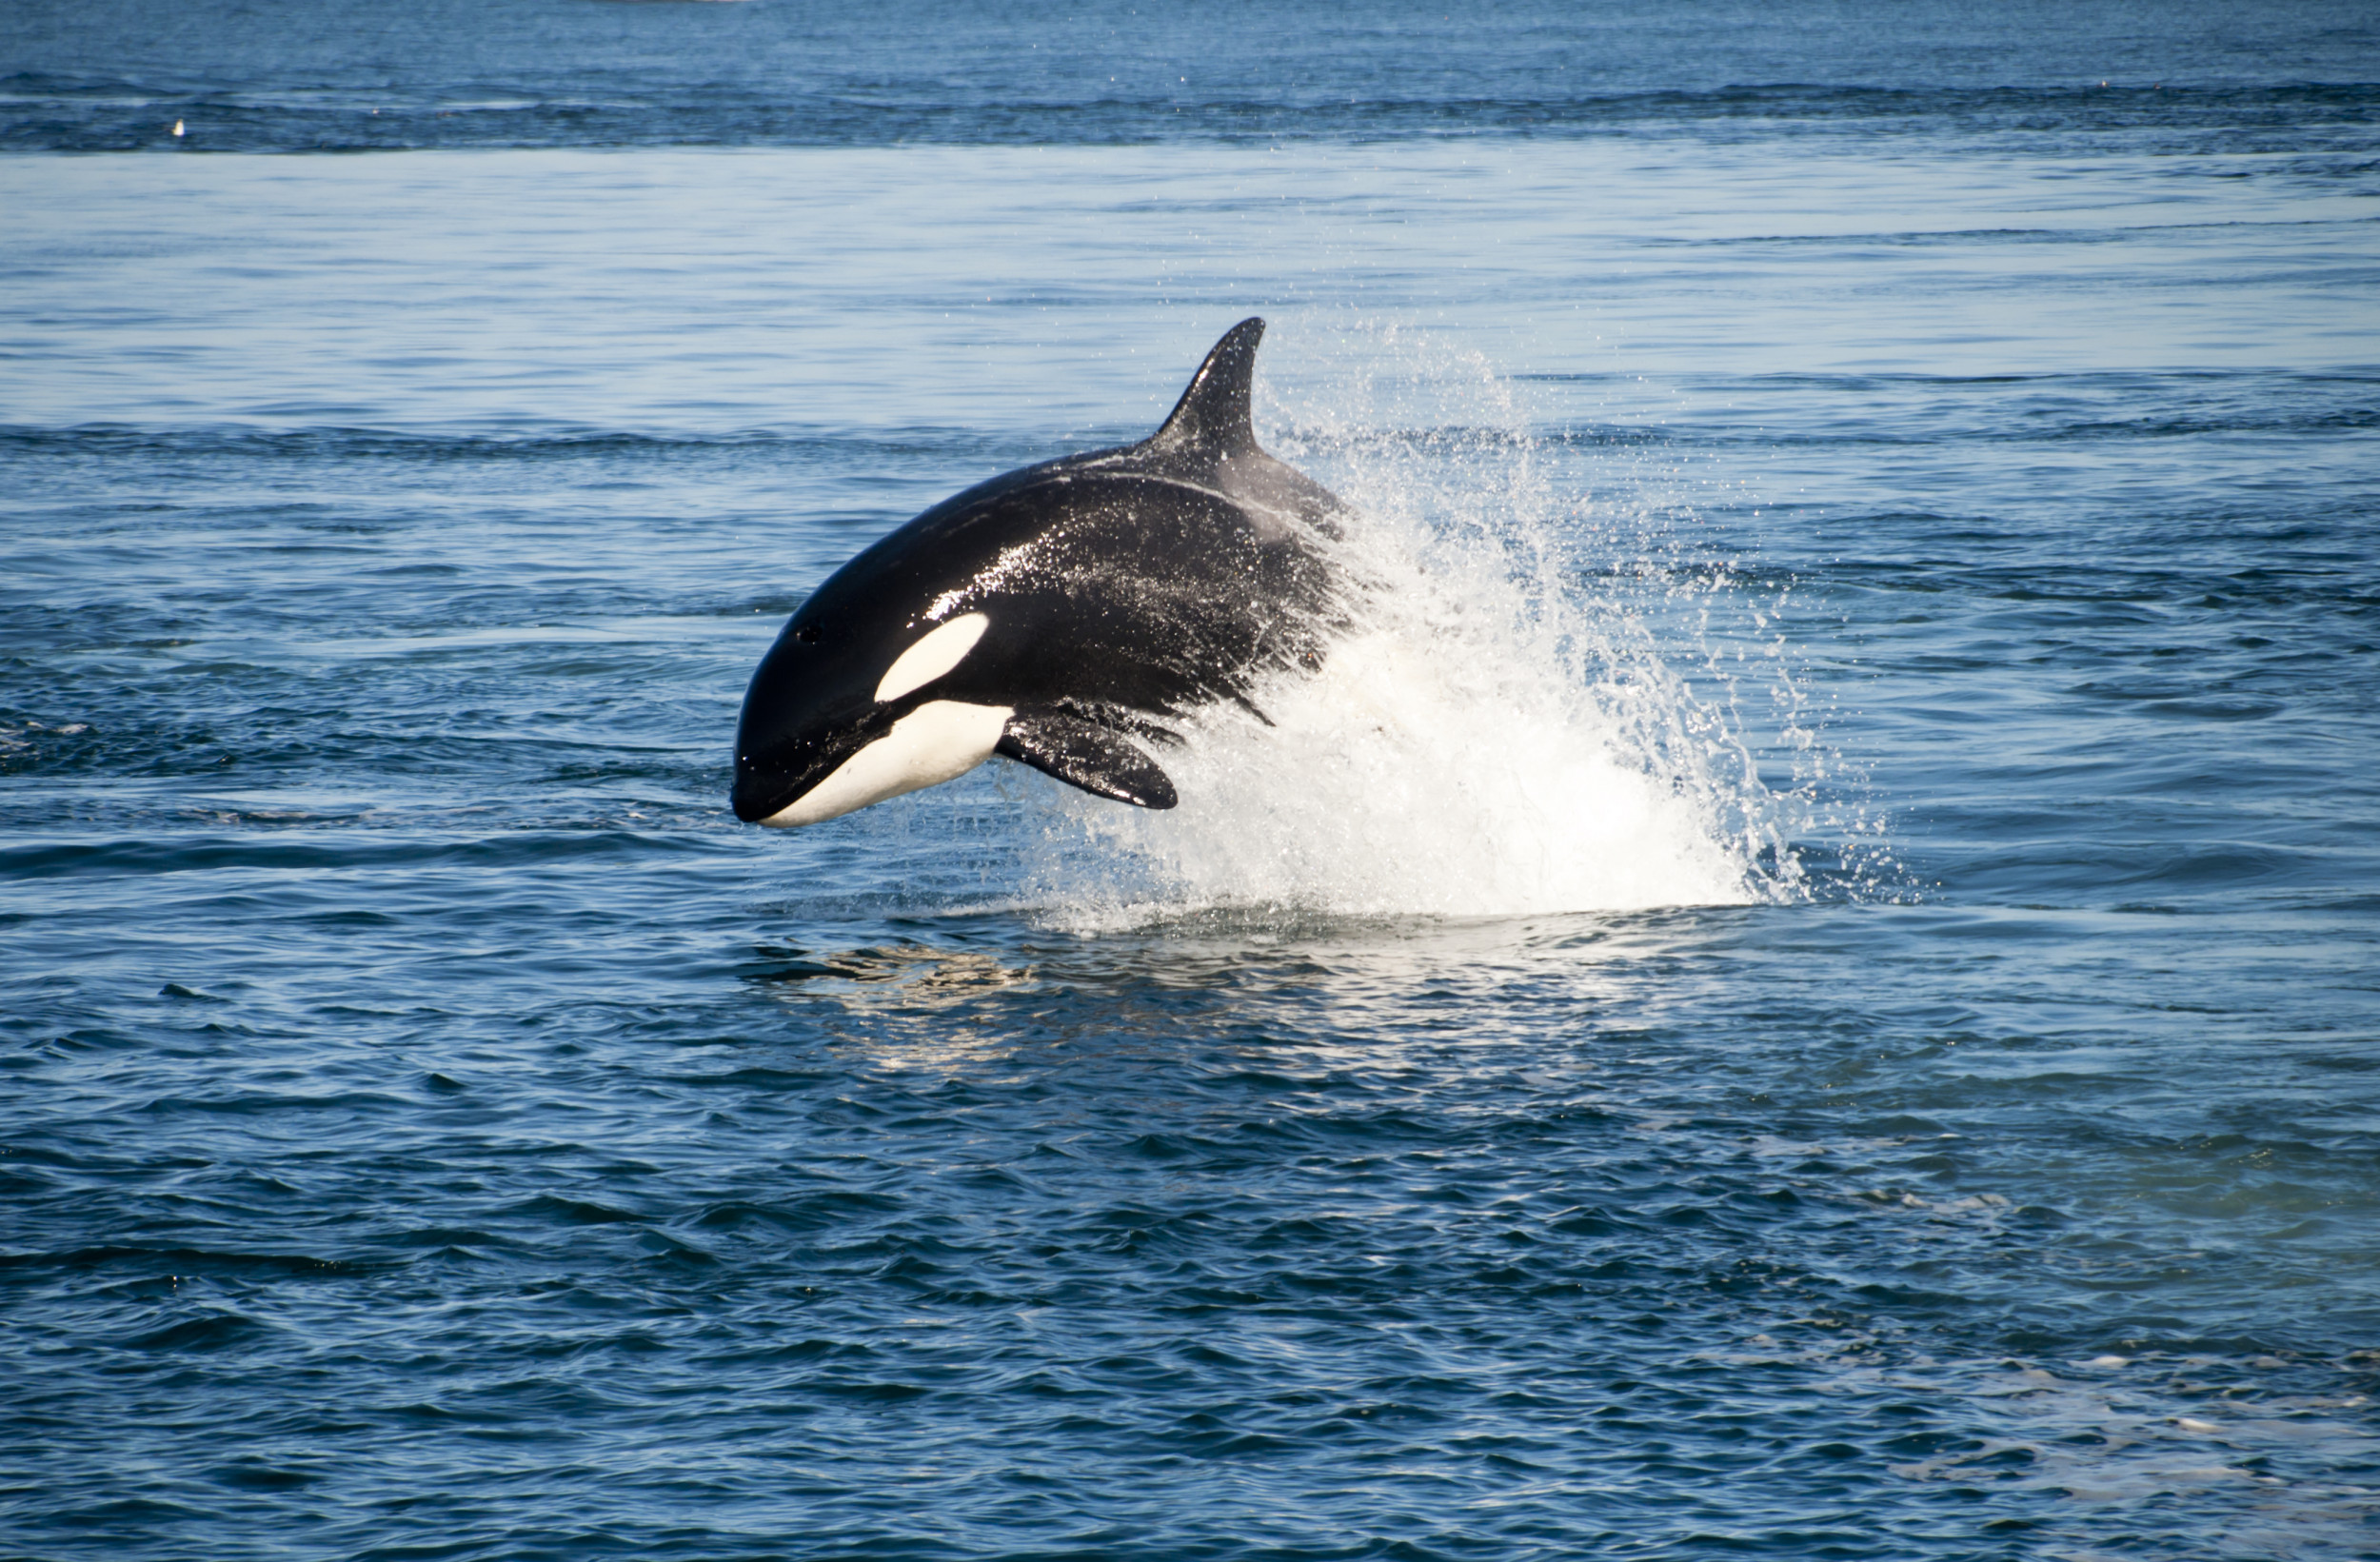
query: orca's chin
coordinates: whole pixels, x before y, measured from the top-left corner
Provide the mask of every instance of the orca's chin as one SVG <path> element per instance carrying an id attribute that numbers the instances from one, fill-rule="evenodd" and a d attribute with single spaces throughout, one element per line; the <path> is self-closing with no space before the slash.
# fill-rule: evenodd
<path id="1" fill-rule="evenodd" d="M 742 823 L 774 823 L 778 816 L 793 808 L 868 745 L 865 738 L 855 735 L 840 741 L 800 744 L 789 755 L 781 751 L 775 763 L 749 759 L 740 760 L 730 797 L 732 811 Z"/>
<path id="2" fill-rule="evenodd" d="M 798 784 L 740 771 L 731 801 L 742 821 L 782 828 L 822 822 L 885 800 L 954 780 L 992 757 L 1013 712 L 1012 708 L 935 700 L 915 707 L 883 734 L 850 751 L 837 764 L 814 765 Z"/>
<path id="3" fill-rule="evenodd" d="M 744 823 L 763 823 L 793 803 L 806 788 L 786 788 L 781 783 L 763 783 L 739 776 L 731 794 L 731 807 L 737 819 Z"/>

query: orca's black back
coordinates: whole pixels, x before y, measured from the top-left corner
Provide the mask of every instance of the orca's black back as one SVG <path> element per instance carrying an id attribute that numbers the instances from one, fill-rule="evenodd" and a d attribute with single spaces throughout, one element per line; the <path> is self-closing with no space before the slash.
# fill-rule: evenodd
<path id="1" fill-rule="evenodd" d="M 991 621 L 983 639 L 959 667 L 934 685 L 934 697 L 1018 706 L 1110 707 L 1158 718 L 1218 700 L 1246 700 L 1252 682 L 1267 670 L 1317 660 L 1336 592 L 1320 532 L 1304 517 L 1238 502 L 1225 491 L 1122 452 L 1101 452 L 1011 474 L 938 505 L 863 553 L 821 586 L 787 629 L 874 642 L 848 647 L 863 662 L 885 663 L 935 620 L 979 611 Z M 865 608 L 886 601 L 921 603 L 919 619 L 890 626 Z M 1327 501 L 1328 495 L 1283 466 L 1279 469 Z"/>

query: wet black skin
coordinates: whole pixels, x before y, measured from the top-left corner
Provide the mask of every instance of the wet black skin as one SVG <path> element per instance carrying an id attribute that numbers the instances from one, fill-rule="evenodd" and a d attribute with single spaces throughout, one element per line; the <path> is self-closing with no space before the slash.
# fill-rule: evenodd
<path id="1" fill-rule="evenodd" d="M 1341 581 L 1328 551 L 1343 506 L 1325 489 L 1258 447 L 1249 420 L 1248 386 L 1262 321 L 1239 325 L 1212 351 L 1163 427 L 1143 443 L 1045 462 L 981 484 L 933 507 L 859 554 L 822 584 L 792 618 L 753 676 L 739 722 L 734 806 L 739 819 L 756 822 L 783 810 L 920 704 L 942 700 L 1015 708 L 1000 751 L 1090 791 L 1148 806 L 1172 806 L 1173 787 L 1135 740 L 1170 741 L 1165 720 L 1219 700 L 1247 703 L 1254 682 L 1273 668 L 1318 665 L 1326 637 L 1343 614 Z M 953 671 L 881 707 L 873 694 L 893 661 L 939 623 L 976 611 L 991 620 L 984 636 Z"/>

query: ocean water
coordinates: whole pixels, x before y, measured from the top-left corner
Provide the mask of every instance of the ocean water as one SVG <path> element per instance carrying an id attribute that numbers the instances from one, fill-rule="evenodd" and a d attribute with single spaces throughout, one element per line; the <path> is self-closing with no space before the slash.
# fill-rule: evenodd
<path id="1" fill-rule="evenodd" d="M 22 2 L 0 24 L 0 1554 L 31 1558 L 2342 1558 L 2380 1556 L 2380 35 L 2368 8 L 1818 6 L 943 9 L 665 4 L 260 8 Z M 1124 811 L 1008 764 L 798 833 L 733 822 L 728 747 L 745 678 L 803 594 L 869 540 L 986 475 L 1152 429 L 1216 336 L 1263 314 L 1257 424 L 1266 445 L 1350 499 L 1372 604 L 1319 674 L 1194 723 L 1172 814 Z"/>

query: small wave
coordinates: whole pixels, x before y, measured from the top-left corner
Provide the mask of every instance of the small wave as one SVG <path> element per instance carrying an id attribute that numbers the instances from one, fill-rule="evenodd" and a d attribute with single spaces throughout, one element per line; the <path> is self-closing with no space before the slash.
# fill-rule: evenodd
<path id="1" fill-rule="evenodd" d="M 211 1351 L 238 1344 L 268 1332 L 267 1326 L 252 1318 L 233 1314 L 218 1314 L 188 1319 L 137 1335 L 126 1342 L 132 1349 L 150 1352 Z"/>
<path id="2" fill-rule="evenodd" d="M 589 829 L 581 831 L 514 830 L 470 839 L 379 840 L 342 835 L 293 840 L 279 835 L 177 836 L 149 840 L 46 840 L 0 849 L 0 880 L 152 875 L 229 870 L 298 871 L 458 865 L 481 868 L 515 868 L 548 862 L 699 854 L 704 849 L 677 837 L 616 829 Z"/>
<path id="3" fill-rule="evenodd" d="M 532 425 L 504 431 L 421 429 L 333 425 L 282 426 L 238 424 L 194 425 L 90 423 L 57 427 L 0 423 L 0 453 L 119 457 L 163 454 L 314 464 L 328 460 L 387 460 L 422 463 L 575 461 L 590 456 L 665 457 L 757 449 L 769 454 L 812 455 L 863 464 L 928 456 L 936 460 L 1028 461 L 1043 454 L 1040 447 L 978 430 L 933 427 L 884 430 L 811 425 L 794 429 L 763 428 L 688 433 L 652 433 L 568 425 Z"/>
<path id="4" fill-rule="evenodd" d="M 1906 86 L 1768 83 L 1598 87 L 1517 73 L 1509 64 L 1433 83 L 1437 90 L 1380 92 L 1376 78 L 1341 76 L 1326 85 L 1273 79 L 1270 58 L 1197 87 L 1176 78 L 1118 86 L 1090 77 L 969 79 L 987 57 L 836 67 L 806 38 L 800 54 L 779 53 L 767 76 L 721 69 L 708 50 L 695 69 L 664 70 L 624 97 L 617 73 L 601 66 L 515 62 L 456 96 L 454 83 L 414 73 L 293 81 L 272 67 L 220 66 L 208 77 L 161 72 L 152 80 L 24 72 L 0 82 L 0 148 L 48 152 L 153 149 L 324 153 L 446 148 L 1262 144 L 1287 139 L 1372 143 L 1446 138 L 1565 139 L 1693 135 L 1718 141 L 1782 134 L 1855 140 L 1925 131 L 2033 151 L 2111 143 L 2197 151 L 2214 134 L 2227 150 L 2359 157 L 2368 153 L 2371 84 Z"/>

